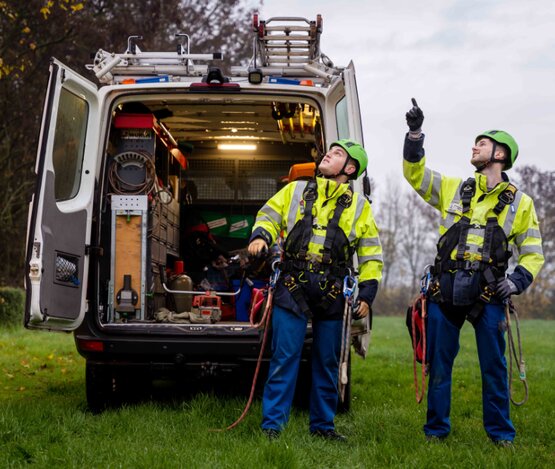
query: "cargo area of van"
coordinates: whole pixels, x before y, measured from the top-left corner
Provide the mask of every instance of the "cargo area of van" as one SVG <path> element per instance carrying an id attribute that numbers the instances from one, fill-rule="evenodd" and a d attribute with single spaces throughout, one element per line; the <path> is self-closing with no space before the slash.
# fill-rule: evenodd
<path id="1" fill-rule="evenodd" d="M 125 95 L 114 102 L 101 175 L 103 179 L 98 228 L 99 242 L 103 255 L 98 257 L 98 313 L 101 324 L 114 326 L 133 325 L 204 324 L 208 325 L 248 323 L 253 301 L 260 308 L 271 271 L 272 260 L 279 259 L 279 245 L 275 244 L 264 259 L 249 259 L 246 250 L 257 212 L 267 200 L 292 180 L 314 176 L 315 161 L 324 149 L 319 104 L 311 97 L 235 94 L 232 101 L 225 94 L 211 95 L 200 90 L 183 96 L 176 94 Z"/>

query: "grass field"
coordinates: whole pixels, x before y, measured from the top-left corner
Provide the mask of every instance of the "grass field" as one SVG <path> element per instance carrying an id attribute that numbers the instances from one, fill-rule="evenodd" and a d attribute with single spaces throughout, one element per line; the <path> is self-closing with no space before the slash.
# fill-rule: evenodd
<path id="1" fill-rule="evenodd" d="M 522 321 L 523 342 L 530 388 L 530 401 L 524 406 L 510 409 L 518 433 L 514 448 L 498 448 L 489 442 L 482 427 L 480 375 L 472 327 L 466 323 L 461 338 L 461 350 L 455 364 L 452 410 L 453 432 L 446 442 L 426 443 L 421 430 L 425 415 L 425 404 L 415 404 L 409 338 L 402 319 L 377 317 L 375 321 L 370 352 L 365 362 L 357 357 L 353 363 L 353 400 L 351 412 L 337 416 L 336 427 L 350 438 L 346 444 L 322 441 L 309 437 L 307 429 L 308 416 L 305 410 L 295 410 L 289 425 L 279 440 L 269 441 L 259 432 L 260 402 L 255 401 L 245 421 L 235 430 L 221 433 L 210 431 L 228 425 L 239 416 L 247 397 L 225 398 L 212 394 L 200 394 L 188 399 L 142 403 L 94 416 L 87 410 L 85 397 L 84 360 L 76 353 L 72 336 L 22 330 L 0 331 L 0 468 L 18 467 L 141 468 L 276 468 L 457 467 L 542 468 L 555 467 L 555 361 L 555 321 Z M 521 392 L 520 384 L 515 382 L 515 391 Z"/>

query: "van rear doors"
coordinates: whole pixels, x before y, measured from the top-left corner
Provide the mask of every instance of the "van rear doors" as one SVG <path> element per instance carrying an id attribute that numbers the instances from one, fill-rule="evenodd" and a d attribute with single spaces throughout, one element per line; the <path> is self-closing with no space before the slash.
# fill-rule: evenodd
<path id="1" fill-rule="evenodd" d="M 29 213 L 26 261 L 26 280 L 27 298 L 25 314 L 25 327 L 38 329 L 72 330 L 79 326 L 84 316 L 86 308 L 86 289 L 88 270 L 88 245 L 90 238 L 96 168 L 99 144 L 100 115 L 96 85 L 77 74 L 53 58 L 50 69 L 50 77 L 43 115 L 36 166 L 37 182 Z"/>

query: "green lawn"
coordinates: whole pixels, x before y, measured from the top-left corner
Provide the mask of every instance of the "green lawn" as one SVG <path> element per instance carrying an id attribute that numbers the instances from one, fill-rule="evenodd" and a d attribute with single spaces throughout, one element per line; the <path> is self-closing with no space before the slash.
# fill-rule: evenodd
<path id="1" fill-rule="evenodd" d="M 463 329 L 461 350 L 455 365 L 452 411 L 453 431 L 448 440 L 439 444 L 425 443 L 421 429 L 425 416 L 425 404 L 415 404 L 410 345 L 403 319 L 377 317 L 374 322 L 374 331 L 369 355 L 365 361 L 355 358 L 353 365 L 353 397 L 352 412 L 337 416 L 337 429 L 349 437 L 348 443 L 344 444 L 315 440 L 307 434 L 307 411 L 295 410 L 288 428 L 278 441 L 267 441 L 259 432 L 260 402 L 255 401 L 245 421 L 235 430 L 221 433 L 210 431 L 228 425 L 240 415 L 247 398 L 225 398 L 204 394 L 186 400 L 150 402 L 94 415 L 85 408 L 84 361 L 76 352 L 71 335 L 16 330 L 0 332 L 0 467 L 60 467 L 103 468 L 107 467 L 148 468 L 182 467 L 187 468 L 260 468 L 457 467 L 555 467 L 555 439 L 552 433 L 555 420 L 555 321 L 522 321 L 523 342 L 530 388 L 530 400 L 524 407 L 512 407 L 512 416 L 518 433 L 514 449 L 497 448 L 486 438 L 481 421 L 481 383 L 472 327 L 467 323 Z M 515 391 L 522 391 L 517 381 Z"/>

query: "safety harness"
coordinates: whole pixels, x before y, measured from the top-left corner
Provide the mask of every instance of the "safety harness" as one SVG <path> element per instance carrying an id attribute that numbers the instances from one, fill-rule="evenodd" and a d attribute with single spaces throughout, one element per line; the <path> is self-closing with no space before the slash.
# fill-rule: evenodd
<path id="1" fill-rule="evenodd" d="M 466 317 L 469 322 L 474 323 L 480 315 L 484 305 L 490 302 L 495 293 L 497 280 L 503 277 L 508 266 L 508 260 L 511 256 L 506 235 L 498 222 L 498 217 L 505 207 L 514 201 L 517 189 L 513 184 L 509 183 L 506 189 L 499 194 L 498 201 L 493 210 L 495 216 L 489 217 L 484 225 L 471 225 L 469 216 L 470 204 L 476 189 L 476 182 L 474 178 L 469 178 L 461 186 L 460 193 L 462 208 L 462 216 L 458 222 L 451 226 L 438 242 L 438 250 L 432 270 L 434 277 L 429 289 L 430 295 L 436 302 L 440 303 L 444 301 L 440 289 L 440 275 L 457 270 L 464 270 L 478 272 L 482 274 L 480 287 L 481 291 L 478 299 Z M 480 260 L 470 261 L 464 257 L 468 250 L 467 241 L 470 228 L 479 228 L 484 230 L 484 239 Z M 451 253 L 456 248 L 456 258 L 451 260 Z"/>
<path id="2" fill-rule="evenodd" d="M 308 249 L 313 230 L 313 216 L 312 209 L 317 196 L 317 180 L 313 179 L 308 182 L 303 194 L 304 206 L 304 215 L 295 225 L 287 237 L 284 247 L 285 258 L 281 265 L 283 284 L 288 290 L 298 305 L 302 312 L 310 318 L 312 314 L 301 284 L 308 282 L 305 276 L 305 272 L 319 273 L 322 277 L 320 288 L 322 292 L 319 308 L 326 310 L 334 303 L 343 290 L 343 278 L 351 273 L 351 261 L 353 253 L 348 240 L 343 230 L 339 228 L 339 222 L 344 210 L 350 206 L 353 198 L 353 194 L 350 188 L 339 197 L 332 217 L 326 230 L 326 235 L 322 251 L 322 262 L 314 262 L 308 259 Z"/>

